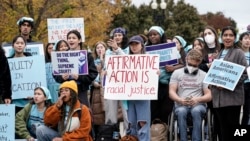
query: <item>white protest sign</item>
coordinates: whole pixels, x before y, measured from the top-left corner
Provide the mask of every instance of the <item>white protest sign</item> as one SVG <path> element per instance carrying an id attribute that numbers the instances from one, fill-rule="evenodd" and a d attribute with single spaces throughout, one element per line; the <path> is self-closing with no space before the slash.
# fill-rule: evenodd
<path id="1" fill-rule="evenodd" d="M 230 90 L 233 91 L 239 80 L 245 68 L 245 66 L 243 66 L 233 63 L 226 61 L 215 59 L 212 64 L 208 72 L 207 73 L 205 78 L 203 82 L 206 83 L 213 85 L 219 86 Z"/>
<path id="2" fill-rule="evenodd" d="M 11 73 L 12 87 L 12 99 L 26 98 L 29 96 L 33 97 L 35 88 L 41 86 L 47 86 L 46 81 L 45 62 L 44 56 L 37 55 L 37 56 L 24 57 L 12 58 L 8 59 L 8 61 Z"/>
<path id="3" fill-rule="evenodd" d="M 66 73 L 71 74 L 87 75 L 88 73 L 88 66 L 87 51 L 85 50 L 80 50 L 76 51 L 54 51 L 51 53 L 52 65 L 53 74 L 56 75 L 61 75 Z"/>
<path id="4" fill-rule="evenodd" d="M 27 43 L 26 48 L 25 47 L 24 52 L 28 52 L 31 53 L 32 56 L 36 55 L 40 55 L 44 56 L 44 50 L 43 43 L 38 42 L 35 42 L 31 43 Z M 8 57 L 9 57 L 14 54 L 14 50 L 11 44 L 5 44 L 3 47 L 3 48 L 5 51 L 5 56 Z"/>
<path id="5" fill-rule="evenodd" d="M 14 141 L 15 139 L 15 105 L 13 104 L 5 105 L 7 104 L 0 104 L 0 141 Z"/>
<path id="6" fill-rule="evenodd" d="M 158 89 L 158 82 L 159 74 L 157 74 L 159 71 L 159 54 L 145 54 L 141 55 L 125 55 L 105 56 L 105 66 L 107 73 L 105 78 L 104 99 L 125 100 L 146 100 L 157 99 Z"/>
<path id="7" fill-rule="evenodd" d="M 67 40 L 67 33 L 72 30 L 76 30 L 80 32 L 82 38 L 82 42 L 85 42 L 84 27 L 84 18 L 49 18 L 48 20 L 47 18 L 48 33 L 48 37 L 49 43 L 54 43 L 60 40 Z"/>

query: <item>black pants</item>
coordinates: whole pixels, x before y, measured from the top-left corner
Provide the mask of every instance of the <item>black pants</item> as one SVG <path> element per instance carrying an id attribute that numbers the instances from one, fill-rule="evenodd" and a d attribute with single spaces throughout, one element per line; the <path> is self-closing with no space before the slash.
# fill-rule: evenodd
<path id="1" fill-rule="evenodd" d="M 227 106 L 229 107 L 214 108 L 216 114 L 218 118 L 218 122 L 220 127 L 220 131 L 219 140 L 222 141 L 229 141 L 230 139 L 231 133 L 230 129 L 233 129 L 233 127 L 239 126 L 240 113 L 241 107 L 242 106 Z"/>
<path id="2" fill-rule="evenodd" d="M 248 125 L 249 119 L 250 121 L 250 115 L 249 117 L 250 111 L 250 82 L 246 83 L 244 85 L 245 103 L 244 101 L 243 111 L 242 124 L 243 125 Z"/>
<path id="3" fill-rule="evenodd" d="M 159 119 L 167 124 L 168 124 L 168 117 L 171 113 L 173 109 L 174 102 L 169 98 L 169 85 L 167 84 L 163 84 L 159 83 L 158 90 L 158 100 L 151 100 L 151 121 L 152 121 L 157 118 L 159 118 Z"/>

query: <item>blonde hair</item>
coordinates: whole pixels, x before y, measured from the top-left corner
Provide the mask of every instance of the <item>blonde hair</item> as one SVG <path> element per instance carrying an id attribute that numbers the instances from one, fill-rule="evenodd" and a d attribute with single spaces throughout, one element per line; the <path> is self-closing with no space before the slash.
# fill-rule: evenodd
<path id="1" fill-rule="evenodd" d="M 106 51 L 107 49 L 107 44 L 106 43 L 102 41 L 98 41 L 94 46 L 94 50 L 92 54 L 92 55 L 95 60 L 98 56 L 98 55 L 96 51 L 96 47 L 100 44 L 102 44 L 105 48 Z"/>
<path id="2" fill-rule="evenodd" d="M 193 49 L 189 51 L 187 55 L 187 59 L 188 58 L 192 60 L 195 60 L 200 62 L 204 59 L 203 58 L 202 52 L 196 49 Z"/>

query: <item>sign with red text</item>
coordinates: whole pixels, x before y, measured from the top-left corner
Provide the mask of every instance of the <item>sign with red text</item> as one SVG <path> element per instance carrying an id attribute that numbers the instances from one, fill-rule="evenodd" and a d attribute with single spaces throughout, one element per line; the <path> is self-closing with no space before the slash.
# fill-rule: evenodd
<path id="1" fill-rule="evenodd" d="M 88 66 L 87 51 L 85 50 L 80 50 L 76 51 L 56 51 L 58 52 L 53 51 L 51 52 L 52 66 L 53 73 L 54 75 L 71 74 L 87 75 L 88 73 Z"/>
<path id="2" fill-rule="evenodd" d="M 121 100 L 157 100 L 158 89 L 159 67 L 159 54 L 143 54 L 141 55 L 123 55 L 105 56 L 105 64 L 106 72 L 104 92 L 104 99 Z"/>
<path id="3" fill-rule="evenodd" d="M 158 44 L 156 45 L 146 46 L 145 49 L 148 54 L 159 54 L 160 56 L 160 66 L 171 65 L 179 64 L 178 63 L 178 58 L 180 58 L 180 56 L 176 46 L 175 42 L 173 42 L 171 43 Z"/>
<path id="4" fill-rule="evenodd" d="M 82 38 L 82 42 L 86 41 L 85 40 L 84 29 L 84 18 L 49 18 L 48 20 L 47 18 L 48 33 L 48 37 L 49 43 L 54 43 L 60 40 L 67 40 L 67 33 L 72 30 L 76 30 L 80 32 Z"/>

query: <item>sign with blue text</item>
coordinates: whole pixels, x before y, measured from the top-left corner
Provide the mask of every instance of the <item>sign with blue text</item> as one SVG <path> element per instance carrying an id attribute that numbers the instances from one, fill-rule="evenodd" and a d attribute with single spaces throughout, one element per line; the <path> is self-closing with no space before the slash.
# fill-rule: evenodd
<path id="1" fill-rule="evenodd" d="M 52 51 L 51 55 L 52 63 L 53 74 L 55 75 L 70 74 L 87 75 L 88 73 L 88 63 L 87 54 L 87 50 L 80 50 L 76 51 L 60 51 L 56 52 Z"/>
<path id="2" fill-rule="evenodd" d="M 0 104 L 0 141 L 14 141 L 15 139 L 15 105 L 13 104 L 7 104 L 9 105 L 4 104 Z"/>
<path id="3" fill-rule="evenodd" d="M 43 55 L 44 57 L 44 50 L 43 43 L 37 42 L 33 42 L 31 43 L 27 43 L 26 48 L 25 47 L 24 52 L 29 52 L 32 56 L 37 55 Z M 6 57 L 10 57 L 10 56 L 14 55 L 14 50 L 11 44 L 5 44 L 3 47 L 3 48 L 5 51 L 5 55 Z"/>
<path id="4" fill-rule="evenodd" d="M 222 87 L 232 91 L 234 90 L 245 68 L 245 66 L 243 66 L 233 63 L 226 61 L 215 59 L 212 64 L 209 70 L 206 75 L 206 76 L 203 82 L 206 83 L 213 85 Z"/>
<path id="5" fill-rule="evenodd" d="M 22 98 L 33 97 L 35 88 L 41 86 L 47 86 L 46 81 L 45 62 L 44 56 L 37 55 L 37 56 L 24 57 L 12 58 L 8 59 L 8 61 L 11 73 L 12 85 L 12 99 L 18 99 Z"/>
<path id="6" fill-rule="evenodd" d="M 76 31 L 80 32 L 82 38 L 82 42 L 86 41 L 85 40 L 84 29 L 84 18 L 49 18 L 48 20 L 47 18 L 48 33 L 48 37 L 49 43 L 55 43 L 60 40 L 67 40 L 67 33 L 72 30 L 78 30 Z"/>
<path id="7" fill-rule="evenodd" d="M 154 45 L 148 46 L 145 47 L 147 53 L 150 54 L 159 54 L 160 56 L 160 66 L 171 65 L 179 64 L 178 63 L 178 58 L 181 58 L 178 56 L 180 56 L 177 49 L 176 45 L 173 41 L 172 43 L 167 43 Z"/>
<path id="8" fill-rule="evenodd" d="M 159 54 L 143 54 L 141 55 L 119 55 L 109 56 L 105 57 L 105 66 L 107 73 L 106 72 L 104 91 L 104 99 L 123 100 L 150 100 L 157 99 L 158 89 L 159 67 Z"/>

